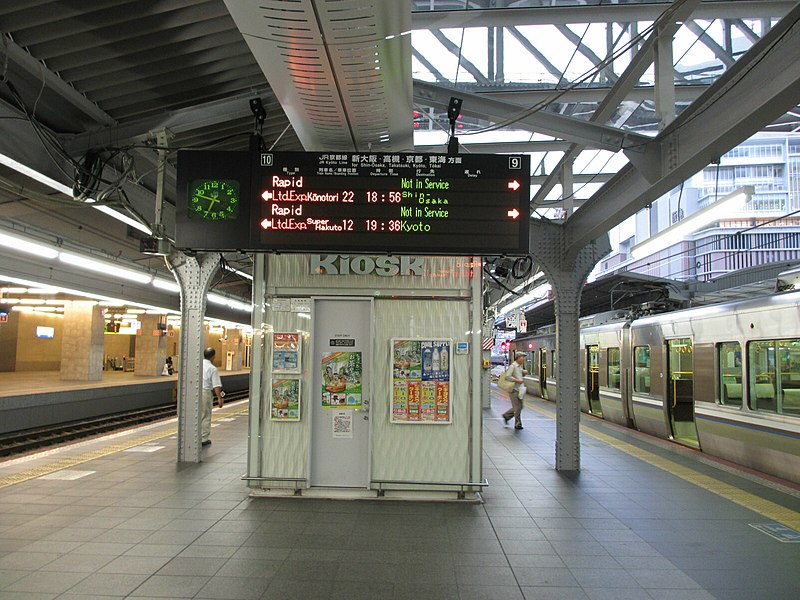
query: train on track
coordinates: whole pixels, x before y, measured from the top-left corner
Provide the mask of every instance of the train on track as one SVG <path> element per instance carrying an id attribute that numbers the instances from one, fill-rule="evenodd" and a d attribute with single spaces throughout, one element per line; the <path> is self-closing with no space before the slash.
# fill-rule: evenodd
<path id="1" fill-rule="evenodd" d="M 580 320 L 580 401 L 582 411 L 615 423 L 663 438 L 774 476 L 800 483 L 800 292 L 787 292 L 761 298 L 642 316 L 629 312 L 600 315 Z M 518 337 L 511 343 L 511 352 L 525 352 L 528 393 L 553 400 L 557 392 L 554 325 Z"/>

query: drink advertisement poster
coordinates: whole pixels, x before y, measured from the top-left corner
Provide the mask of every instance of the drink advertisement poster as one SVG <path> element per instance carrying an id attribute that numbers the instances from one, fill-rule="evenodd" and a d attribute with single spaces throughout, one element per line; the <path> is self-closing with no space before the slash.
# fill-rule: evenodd
<path id="1" fill-rule="evenodd" d="M 282 333 L 277 332 L 273 334 L 272 355 L 273 353 L 272 367 L 273 373 L 288 373 L 299 374 L 301 371 L 301 362 L 300 358 L 301 346 L 301 338 L 299 333 Z"/>
<path id="2" fill-rule="evenodd" d="M 287 378 L 273 378 L 271 388 L 271 410 L 270 419 L 276 421 L 300 421 L 300 380 Z"/>
<path id="3" fill-rule="evenodd" d="M 452 422 L 450 402 L 450 360 L 453 340 L 424 340 L 392 339 L 392 409 L 390 417 L 392 423 L 448 424 Z"/>
<path id="4" fill-rule="evenodd" d="M 344 408 L 353 409 L 362 407 L 362 352 L 333 352 L 331 353 L 323 353 L 321 366 L 322 382 L 322 408 Z"/>

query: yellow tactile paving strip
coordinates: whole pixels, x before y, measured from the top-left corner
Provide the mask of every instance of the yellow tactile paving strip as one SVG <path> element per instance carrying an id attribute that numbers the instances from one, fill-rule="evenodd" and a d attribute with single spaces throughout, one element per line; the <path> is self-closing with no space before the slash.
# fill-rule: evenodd
<path id="1" fill-rule="evenodd" d="M 35 479 L 54 472 L 74 467 L 81 464 L 157 440 L 172 436 L 177 434 L 177 426 L 161 429 L 152 433 L 124 440 L 104 447 L 100 449 L 82 453 L 78 455 L 42 465 L 34 468 L 0 477 L 0 489 Z M 249 412 L 247 404 L 246 406 L 213 415 L 212 421 Z"/>
<path id="2" fill-rule="evenodd" d="M 753 511 L 772 521 L 776 522 L 796 530 L 800 530 L 800 513 L 740 489 L 736 487 L 690 469 L 667 459 L 605 434 L 584 427 L 580 431 L 620 451 L 639 459 L 728 500 Z M 556 418 L 555 414 L 527 401 L 526 406 L 552 419 Z"/>

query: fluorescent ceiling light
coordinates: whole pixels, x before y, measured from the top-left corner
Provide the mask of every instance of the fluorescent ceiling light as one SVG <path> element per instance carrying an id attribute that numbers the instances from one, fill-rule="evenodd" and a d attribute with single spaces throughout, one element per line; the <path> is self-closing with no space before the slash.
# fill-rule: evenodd
<path id="1" fill-rule="evenodd" d="M 210 293 L 206 295 L 208 301 L 215 304 L 228 306 L 232 308 L 246 312 L 252 312 L 252 305 L 230 298 L 225 297 L 214 293 Z"/>
<path id="2" fill-rule="evenodd" d="M 73 199 L 73 192 L 71 188 L 5 155 L 0 154 L 0 163 L 49 187 Z M 151 236 L 152 231 L 147 227 L 134 219 L 104 205 L 98 205 L 93 208 L 115 219 L 125 223 Z M 97 201 L 89 197 L 84 203 L 92 203 Z"/>
<path id="3" fill-rule="evenodd" d="M 23 238 L 13 235 L 9 235 L 5 233 L 0 233 L 0 246 L 4 246 L 9 248 L 38 256 L 43 258 L 52 259 L 56 258 L 60 252 L 56 248 L 33 242 Z"/>
<path id="4" fill-rule="evenodd" d="M 651 255 L 664 249 L 679 243 L 689 234 L 726 216 L 739 211 L 752 196 L 754 192 L 754 186 L 743 186 L 704 208 L 631 248 L 631 254 L 634 259 L 640 259 Z"/>
<path id="5" fill-rule="evenodd" d="M 238 275 L 249 280 L 253 280 L 253 276 L 247 273 L 240 270 L 238 270 L 229 266 L 224 266 L 225 269 Z"/>
<path id="6" fill-rule="evenodd" d="M 152 230 L 136 220 L 105 205 L 96 205 L 98 206 L 93 206 L 93 208 L 117 220 L 129 225 L 134 228 L 148 235 L 152 235 Z"/>
<path id="7" fill-rule="evenodd" d="M 152 285 L 157 288 L 167 291 L 176 293 L 180 293 L 180 286 L 176 282 L 158 278 L 153 278 Z"/>
<path id="8" fill-rule="evenodd" d="M 550 283 L 545 283 L 536 287 L 527 294 L 508 304 L 499 309 L 498 316 L 502 316 L 515 309 L 534 302 L 545 299 L 549 291 L 552 289 Z"/>
<path id="9" fill-rule="evenodd" d="M 24 165 L 5 155 L 0 154 L 0 163 L 45 185 L 68 196 L 72 197 L 72 190 L 65 185 L 33 169 Z"/>
<path id="10" fill-rule="evenodd" d="M 150 283 L 153 279 L 152 275 L 143 272 L 139 272 L 119 267 L 107 262 L 95 260 L 68 253 L 61 252 L 58 258 L 63 262 L 84 269 L 140 283 Z"/>

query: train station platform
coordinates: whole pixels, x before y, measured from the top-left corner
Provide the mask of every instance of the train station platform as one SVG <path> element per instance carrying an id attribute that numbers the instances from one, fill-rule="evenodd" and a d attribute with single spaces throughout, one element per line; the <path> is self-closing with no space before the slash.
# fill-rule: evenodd
<path id="1" fill-rule="evenodd" d="M 103 371 L 99 381 L 77 381 L 61 380 L 59 371 L 20 371 L 0 373 L 0 434 L 38 428 L 79 421 L 127 411 L 146 409 L 175 402 L 177 386 L 177 374 L 165 376 L 142 376 L 122 371 Z M 248 390 L 250 370 L 220 371 L 223 389 L 230 392 Z"/>
<path id="2" fill-rule="evenodd" d="M 247 463 L 247 402 L 236 402 L 214 411 L 213 444 L 203 451 L 203 463 L 177 465 L 174 420 L 0 464 L 0 598 L 72 599 L 113 598 L 282 599 L 392 599 L 727 600 L 800 598 L 800 542 L 790 530 L 800 528 L 800 489 L 761 477 L 589 417 L 582 421 L 582 472 L 567 475 L 553 470 L 555 426 L 553 404 L 532 400 L 523 413 L 525 429 L 517 432 L 499 417 L 509 405 L 499 392 L 484 413 L 485 475 L 489 482 L 481 504 L 381 500 L 337 501 L 302 498 L 251 498 L 241 478 Z"/>
<path id="3" fill-rule="evenodd" d="M 59 371 L 32 371 L 0 372 L 0 397 L 13 396 L 36 393 L 49 393 L 61 391 L 79 390 L 169 381 L 177 383 L 177 374 L 162 376 L 143 376 L 137 375 L 130 371 L 110 371 L 102 371 L 102 378 L 97 381 L 79 381 L 61 380 Z M 219 371 L 222 377 L 234 375 L 250 374 L 249 368 L 238 371 Z"/>

